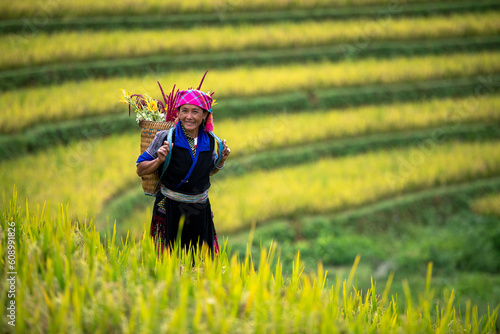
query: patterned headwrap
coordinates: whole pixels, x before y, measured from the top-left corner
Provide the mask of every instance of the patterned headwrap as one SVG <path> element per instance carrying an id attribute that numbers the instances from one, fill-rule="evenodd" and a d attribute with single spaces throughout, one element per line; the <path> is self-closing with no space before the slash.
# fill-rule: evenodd
<path id="1" fill-rule="evenodd" d="M 211 96 L 206 93 L 199 90 L 183 90 L 178 92 L 176 103 L 177 110 L 181 106 L 185 104 L 189 104 L 198 106 L 204 110 L 210 112 L 206 120 L 205 131 L 213 131 L 213 123 L 212 108 L 213 100 Z"/>

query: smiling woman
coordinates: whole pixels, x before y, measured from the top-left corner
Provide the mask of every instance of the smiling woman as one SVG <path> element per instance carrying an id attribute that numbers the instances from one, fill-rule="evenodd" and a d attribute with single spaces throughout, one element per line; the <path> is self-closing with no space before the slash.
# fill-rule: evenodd
<path id="1" fill-rule="evenodd" d="M 210 176 L 222 169 L 230 152 L 224 140 L 221 157 L 216 156 L 216 137 L 213 133 L 212 110 L 213 101 L 212 96 L 199 90 L 184 90 L 177 94 L 175 107 L 178 111 L 178 120 L 172 135 L 172 146 L 166 139 L 171 130 L 166 130 L 158 132 L 148 148 L 137 160 L 137 174 L 141 176 L 153 173 L 157 170 L 163 171 L 160 177 L 161 191 L 157 194 L 153 209 L 153 214 L 150 233 L 162 250 L 173 246 L 177 237 L 181 237 L 181 244 L 185 247 L 199 247 L 208 246 L 213 254 L 218 252 L 218 245 L 210 202 L 208 196 L 210 185 Z M 180 222 L 183 217 L 184 225 L 180 227 Z"/>

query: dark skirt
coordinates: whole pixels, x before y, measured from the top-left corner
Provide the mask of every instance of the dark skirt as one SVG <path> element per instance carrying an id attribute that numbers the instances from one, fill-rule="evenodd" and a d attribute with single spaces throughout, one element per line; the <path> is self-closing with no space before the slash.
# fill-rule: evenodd
<path id="1" fill-rule="evenodd" d="M 196 250 L 197 245 L 200 247 L 205 243 L 211 251 L 212 255 L 217 254 L 219 250 L 217 238 L 213 221 L 213 217 L 209 200 L 204 203 L 184 203 L 172 200 L 160 194 L 156 198 L 154 205 L 150 233 L 162 252 L 166 247 L 171 248 L 174 244 L 177 238 L 179 230 L 179 223 L 182 217 L 184 217 L 184 224 L 181 233 L 181 245 L 185 247 L 192 245 Z"/>

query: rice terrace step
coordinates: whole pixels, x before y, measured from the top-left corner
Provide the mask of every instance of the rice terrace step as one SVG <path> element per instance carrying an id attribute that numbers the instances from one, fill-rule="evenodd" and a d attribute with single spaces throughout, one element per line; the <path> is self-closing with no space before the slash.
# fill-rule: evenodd
<path id="1" fill-rule="evenodd" d="M 500 303 L 500 82 L 500 0 L 188 0 L 90 0 L 58 1 L 0 1 L 0 116 L 0 229 L 0 254 L 11 254 L 15 244 L 16 258 L 16 329 L 0 320 L 0 332 L 68 332 L 291 333 L 374 332 L 393 333 L 498 332 Z M 210 178 L 210 204 L 222 252 L 217 259 L 201 255 L 194 258 L 171 252 L 159 260 L 150 236 L 152 197 L 145 196 L 134 165 L 140 152 L 140 128 L 120 99 L 122 91 L 161 97 L 158 82 L 166 89 L 192 87 L 208 69 L 204 89 L 214 93 L 214 134 L 227 141 L 232 152 L 223 170 Z M 0 299 L 8 305 L 7 281 L 1 280 Z"/>

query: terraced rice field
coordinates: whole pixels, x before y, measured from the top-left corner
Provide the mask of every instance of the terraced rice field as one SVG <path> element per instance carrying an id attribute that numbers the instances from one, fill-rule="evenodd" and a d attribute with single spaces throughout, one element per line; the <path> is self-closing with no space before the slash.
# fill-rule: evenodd
<path id="1" fill-rule="evenodd" d="M 268 2 L 264 0 L 238 1 L 228 1 L 216 2 L 208 0 L 202 0 L 192 1 L 188 3 L 180 3 L 172 0 L 164 1 L 149 1 L 141 3 L 125 3 L 118 1 L 109 1 L 104 3 L 97 1 L 91 1 L 84 4 L 79 2 L 59 3 L 50 3 L 47 7 L 33 0 L 8 5 L 5 2 L 1 7 L 2 13 L 1 17 L 5 19 L 14 18 L 23 18 L 36 15 L 36 9 L 45 9 L 47 16 L 56 17 L 73 17 L 78 16 L 89 17 L 98 16 L 103 14 L 112 15 L 119 15 L 124 14 L 131 15 L 158 14 L 156 13 L 174 14 L 197 13 L 215 13 L 235 11 L 240 12 L 250 12 L 254 10 L 264 11 L 269 10 L 297 10 L 311 8 L 333 7 L 334 8 L 346 6 L 381 5 L 386 6 L 385 2 L 378 0 L 358 0 L 354 1 L 344 0 L 327 1 L 323 0 L 282 1 Z M 417 3 L 421 2 L 425 4 L 429 0 L 416 0 Z"/>
<path id="2" fill-rule="evenodd" d="M 0 43 L 13 46 L 0 55 L 0 69 L 5 69 L 64 62 L 87 61 L 99 59 L 144 57 L 150 55 L 181 55 L 193 53 L 212 53 L 289 48 L 294 47 L 305 48 L 344 43 L 355 43 L 366 38 L 367 31 L 358 28 L 368 26 L 372 23 L 368 18 L 338 22 L 334 21 L 319 22 L 313 21 L 297 23 L 278 23 L 256 26 L 251 25 L 195 28 L 190 30 L 180 29 L 172 29 L 166 34 L 164 30 L 128 30 L 83 32 L 40 33 L 29 39 L 13 40 L 11 36 L 0 36 Z M 375 29 L 369 34 L 370 41 L 397 41 L 402 42 L 422 39 L 426 40 L 496 35 L 500 30 L 499 16 L 496 11 L 482 14 L 458 14 L 450 16 L 441 16 L 430 18 L 404 18 L 388 21 L 383 28 Z M 140 47 L 130 41 L 138 41 Z"/>
<path id="3" fill-rule="evenodd" d="M 237 120 L 226 119 L 219 122 L 220 136 L 234 140 L 233 151 L 237 162 L 251 155 L 268 153 L 271 157 L 273 150 L 285 149 L 289 147 L 301 147 L 302 155 L 313 154 L 317 142 L 326 142 L 333 143 L 340 138 L 350 138 L 354 142 L 360 137 L 371 134 L 400 133 L 405 131 L 456 125 L 457 121 L 474 125 L 500 120 L 499 97 L 493 95 L 477 101 L 473 98 L 447 99 L 437 99 L 416 103 L 401 103 L 374 107 L 370 106 L 348 110 L 336 110 L 296 113 L 289 115 L 285 113 Z M 137 134 L 105 137 L 47 150 L 25 157 L 0 162 L 0 173 L 6 177 L 1 190 L 6 193 L 12 190 L 10 186 L 16 184 L 18 192 L 24 196 L 30 195 L 32 203 L 42 204 L 48 196 L 56 207 L 59 202 L 71 203 L 73 213 L 83 217 L 88 213 L 92 216 L 96 215 L 111 198 L 131 185 L 138 185 L 133 165 L 137 156 Z M 26 184 L 22 182 L 34 166 L 45 166 L 35 173 Z M 452 109 L 458 105 L 465 108 L 460 114 L 464 120 L 457 119 L 458 113 L 454 113 Z M 229 197 L 240 198 L 243 202 L 240 206 L 245 206 L 247 195 L 241 197 L 233 193 Z M 318 116 L 325 125 L 319 129 L 314 121 Z M 431 138 L 433 147 L 442 140 L 440 136 Z M 223 219 L 220 223 L 224 226 L 230 226 L 232 219 Z M 30 194 L 33 188 L 43 190 L 35 194 Z M 284 158 L 279 167 L 285 167 L 288 163 Z M 17 168 L 11 171 L 13 162 Z M 88 187 L 88 180 L 92 182 L 92 187 Z M 105 164 L 108 168 L 102 169 Z M 364 173 L 360 172 L 358 178 Z"/>
<path id="4" fill-rule="evenodd" d="M 475 293 L 478 277 L 496 285 L 500 279 L 500 269 L 485 254 L 500 255 L 500 246 L 494 240 L 499 222 L 500 155 L 500 7 L 493 1 L 400 2 L 391 6 L 379 0 L 293 1 L 146 1 L 141 7 L 134 1 L 46 3 L 45 17 L 35 15 L 40 2 L 29 1 L 0 4 L 0 42 L 8 47 L 0 55 L 0 192 L 9 199 L 15 185 L 21 199 L 28 197 L 32 206 L 44 207 L 55 215 L 60 203 L 69 206 L 73 221 L 93 218 L 99 228 L 107 229 L 116 221 L 117 234 L 137 238 L 149 227 L 152 199 L 144 196 L 134 168 L 140 145 L 140 130 L 120 100 L 120 89 L 161 97 L 157 81 L 166 89 L 195 87 L 206 69 L 211 69 L 202 88 L 214 92 L 218 103 L 214 108 L 215 132 L 227 141 L 233 151 L 226 168 L 212 179 L 211 198 L 217 232 L 240 252 L 251 230 L 262 240 L 276 239 L 284 257 L 300 249 L 311 262 L 321 260 L 342 275 L 343 266 L 355 260 L 349 245 L 370 261 L 359 274 L 368 277 L 379 268 L 387 279 L 386 266 L 410 275 L 434 260 L 437 274 L 444 281 L 456 276 L 455 286 L 465 286 L 460 293 L 480 303 L 483 311 L 500 297 L 499 291 Z M 481 254 L 484 263 L 468 255 L 458 259 L 457 245 L 446 231 L 448 224 L 460 225 L 462 242 L 485 245 L 472 253 Z M 487 227 L 491 233 L 483 237 L 470 231 Z M 389 254 L 391 242 L 399 254 L 396 260 Z M 373 236 L 388 238 L 382 246 Z M 432 241 L 422 244 L 418 233 Z M 460 198 L 449 189 L 460 189 Z"/>
<path id="5" fill-rule="evenodd" d="M 348 61 L 338 63 L 324 62 L 306 65 L 298 64 L 281 66 L 277 65 L 251 68 L 237 68 L 215 72 L 205 83 L 211 87 L 211 91 L 220 92 L 220 98 L 238 96 L 242 98 L 298 91 L 309 91 L 366 85 L 376 85 L 393 84 L 441 79 L 449 79 L 474 76 L 486 76 L 491 72 L 500 72 L 500 53 L 486 51 L 479 53 L 459 53 L 455 55 L 439 56 L 427 56 L 412 58 L 403 57 L 394 59 L 382 60 L 369 59 L 353 63 Z M 30 88 L 4 92 L 0 98 L 0 106 L 11 111 L 0 116 L 0 131 L 7 133 L 20 131 L 33 124 L 53 122 L 115 112 L 122 112 L 123 106 L 118 103 L 119 89 L 123 88 L 129 91 L 161 95 L 156 80 L 165 85 L 171 81 L 183 86 L 189 86 L 189 82 L 199 82 L 199 71 L 190 71 L 169 73 L 165 75 L 156 74 L 133 78 L 100 80 L 93 79 L 81 82 L 72 82 L 61 85 L 38 88 Z M 230 115 L 238 117 L 238 110 L 233 110 Z"/>

